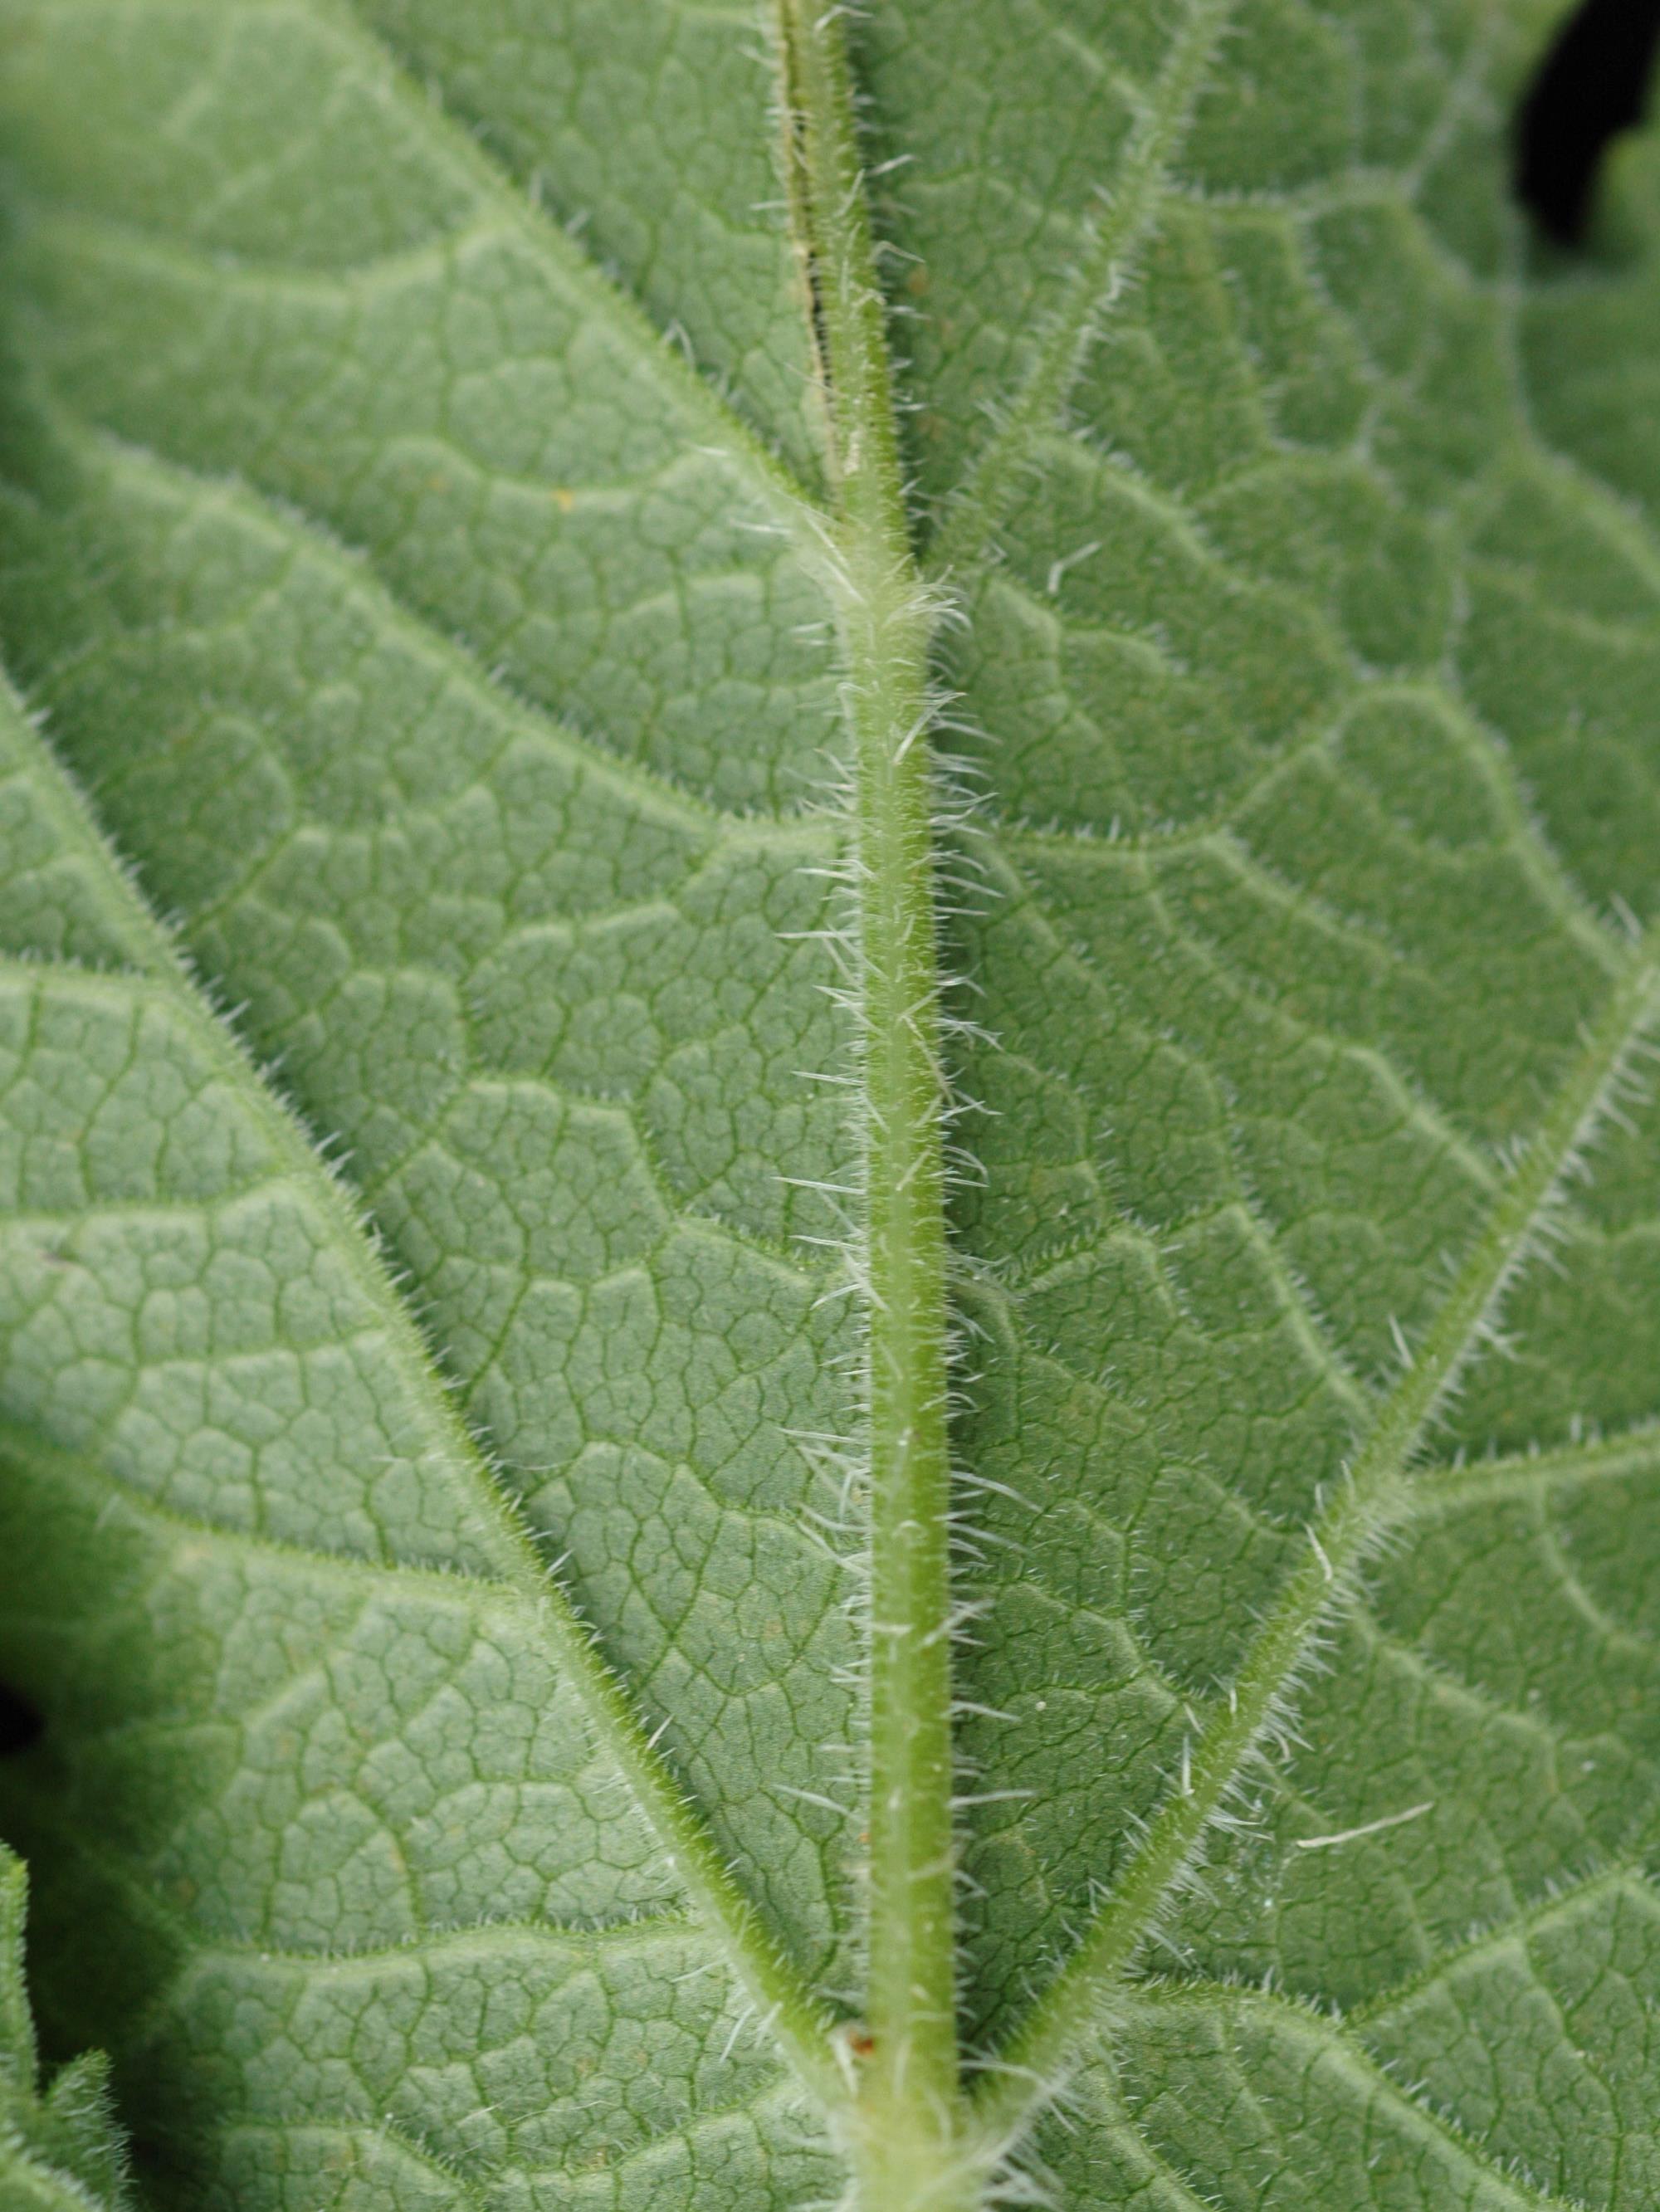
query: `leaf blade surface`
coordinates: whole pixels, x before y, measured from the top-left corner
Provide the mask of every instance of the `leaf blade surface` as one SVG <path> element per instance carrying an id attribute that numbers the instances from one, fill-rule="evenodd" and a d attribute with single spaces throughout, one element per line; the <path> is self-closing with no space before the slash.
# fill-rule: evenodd
<path id="1" fill-rule="evenodd" d="M 879 153 L 916 157 L 878 212 L 924 276 L 916 453 L 968 619 L 946 643 L 982 819 L 967 842 L 983 877 L 947 947 L 982 995 L 990 1047 L 953 1045 L 978 1179 L 953 1202 L 960 1314 L 976 1348 L 957 1426 L 978 1547 L 958 1571 L 979 1618 L 957 1662 L 966 1897 L 958 1965 L 970 2059 L 1043 2051 L 1037 2081 L 991 2075 L 987 2124 L 1025 2124 L 1074 2071 L 1086 2118 L 1041 2137 L 1070 2202 L 1644 2202 L 1645 2038 L 1529 1945 L 1553 1885 L 1584 1881 L 1580 1953 L 1647 1987 L 1641 1877 L 1655 1780 L 1644 1596 L 1611 1531 L 1650 1512 L 1653 1109 L 1625 1097 L 1646 1015 L 1657 559 L 1502 207 L 1501 104 L 1525 57 L 1480 10 L 1447 5 L 1407 40 L 1380 9 L 988 10 L 1002 115 L 939 11 L 896 8 L 859 34 Z M 855 2008 L 861 1893 L 857 1617 L 803 1526 L 860 1449 L 855 1307 L 825 1298 L 855 1152 L 840 1091 L 856 1063 L 834 987 L 843 830 L 812 810 L 848 753 L 783 226 L 741 198 L 763 145 L 763 100 L 739 101 L 731 162 L 684 153 L 702 132 L 738 26 L 645 11 L 615 46 L 562 9 L 521 84 L 513 9 L 13 11 L 27 27 L 20 378 L 0 623 L 32 701 L 313 1127 L 337 1134 L 421 1313 L 543 1556 L 656 1724 L 714 1867 L 732 1863 L 733 1925 Z M 609 2106 L 550 2153 L 531 2108 L 569 2095 L 527 2062 L 504 2135 L 427 2069 L 380 2135 L 372 2067 L 321 2128 L 301 2108 L 341 2092 L 265 2082 L 178 2186 L 309 2203 L 332 2165 L 400 2202 L 656 2189 L 733 2208 L 811 2200 L 811 2124 L 719 2002 L 673 2025 L 562 1952 L 540 1990 L 593 1974 L 632 2033 L 678 2035 L 686 2102 Z M 516 1799 L 500 1843 L 441 1879 L 417 1852 L 423 1916 L 396 1919 L 407 1837 L 368 1786 L 320 1762 L 308 1856 L 283 1905 L 317 1948 L 481 1942 L 500 1885 L 563 1927 L 678 1909 L 652 1881 L 609 1886 L 619 1846 L 578 1823 L 564 1887 L 526 1881 L 514 1855 L 560 1824 Z M 25 1327 L 13 1414 L 33 1498 L 134 1451 L 77 1412 L 94 1376 Z M 657 186 L 618 176 L 593 118 L 652 74 L 662 143 L 688 170 L 672 237 L 648 240 Z M 273 56 L 323 118 L 310 204 L 249 133 Z M 374 1513 L 342 1516 L 328 1449 L 271 1492 L 283 1543 L 372 1545 Z M 28 950 L 132 957 L 21 872 Z M 289 1962 L 263 2051 L 333 2032 L 307 2011 L 334 1959 Z M 219 2002 L 189 1979 L 169 2080 L 211 2078 Z M 1623 360 L 1647 305 L 1629 267 L 1598 280 Z M 72 161 L 61 120 L 90 99 L 109 123 L 107 167 Z M 448 1507 L 397 1513 L 442 1530 L 415 1565 L 457 1565 L 471 1540 Z M 538 110 L 545 73 L 592 67 L 597 107 Z M 343 1616 L 317 1727 L 367 1664 Z M 1420 1449 L 1510 1455 L 1490 1474 L 1413 1471 Z M 1486 2093 L 1552 2069 L 1548 2122 Z M 1174 1948 L 1169 2006 L 1138 1995 L 1156 1932 Z M 398 1960 L 364 1966 L 369 2005 L 400 2018 Z M 596 241 L 620 285 L 557 227 L 602 200 Z M 75 1050 L 99 986 L 56 978 Z M 157 86 L 199 130 L 145 143 Z M 651 331 L 686 325 L 721 398 Z M 1540 2023 L 1532 2045 L 1502 2027 L 1515 1972 Z M 1220 1990 L 1270 1976 L 1294 2002 L 1250 2009 Z M 1260 1764 L 1293 1693 L 1307 1745 Z M 242 1492 L 215 1459 L 199 1498 L 223 1518 Z M 1529 1591 L 1536 1642 L 1512 1632 L 1507 1591 Z"/>

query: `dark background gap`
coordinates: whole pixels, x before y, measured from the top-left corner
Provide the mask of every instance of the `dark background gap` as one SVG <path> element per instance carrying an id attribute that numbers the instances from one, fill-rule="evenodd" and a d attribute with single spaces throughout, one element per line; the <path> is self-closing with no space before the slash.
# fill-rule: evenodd
<path id="1" fill-rule="evenodd" d="M 1548 235 L 1565 246 L 1583 243 L 1591 218 L 1598 170 L 1609 140 L 1640 122 L 1645 112 L 1660 36 L 1660 0 L 1582 0 L 1554 41 L 1526 93 L 1517 118 L 1515 185 L 1517 197 Z"/>
<path id="2" fill-rule="evenodd" d="M 0 1759 L 27 1750 L 40 1738 L 44 1725 L 41 1717 L 26 1700 L 0 1683 Z"/>

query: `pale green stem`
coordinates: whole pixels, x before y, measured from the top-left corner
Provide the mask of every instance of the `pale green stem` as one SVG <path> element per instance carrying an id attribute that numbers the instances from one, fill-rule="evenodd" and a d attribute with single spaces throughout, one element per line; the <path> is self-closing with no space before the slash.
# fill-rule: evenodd
<path id="1" fill-rule="evenodd" d="M 1189 1743 L 1179 1777 L 1069 1960 L 966 2100 L 956 2021 L 950 1638 L 947 1263 L 934 861 L 935 776 L 928 741 L 928 653 L 934 618 L 913 550 L 903 489 L 885 325 L 838 19 L 817 0 L 776 0 L 784 81 L 789 198 L 820 371 L 835 514 L 827 531 L 854 754 L 858 1014 L 863 1060 L 864 1249 L 868 1307 L 872 1577 L 868 1945 L 864 2022 L 847 2039 L 856 2094 L 847 2126 L 860 2212 L 976 2212 L 994 2167 L 1014 2151 L 1080 2061 L 1225 1801 L 1290 1698 L 1313 1641 L 1406 1492 L 1407 1475 L 1430 1422 L 1485 1330 L 1657 1000 L 1657 974 L 1645 959 L 1628 968 L 1571 1075 L 1500 1193 L 1445 1302 L 1310 1532 L 1308 1546 L 1260 1626 L 1230 1694 Z M 1164 70 L 1137 125 L 1109 209 L 1004 428 L 980 457 L 935 552 L 936 574 L 978 559 L 1078 372 L 1096 315 L 1140 246 L 1229 12 L 1229 0 L 1189 0 Z"/>
<path id="2" fill-rule="evenodd" d="M 857 151 L 849 80 L 839 22 L 818 0 L 779 0 L 792 216 L 806 281 L 823 387 L 835 508 L 831 553 L 853 745 L 857 1006 L 862 1059 L 863 1255 L 867 1299 L 871 1591 L 868 1951 L 853 2154 L 866 2212 L 954 2212 L 979 2202 L 979 2188 L 960 2156 L 951 1705 L 947 1291 L 934 841 L 935 784 L 929 744 L 929 649 L 933 617 L 915 562 L 903 491 L 883 307 Z"/>

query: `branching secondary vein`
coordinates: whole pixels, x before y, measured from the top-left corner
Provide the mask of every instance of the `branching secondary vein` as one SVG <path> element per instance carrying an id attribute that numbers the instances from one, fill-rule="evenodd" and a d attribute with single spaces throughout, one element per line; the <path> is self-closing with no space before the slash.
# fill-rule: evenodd
<path id="1" fill-rule="evenodd" d="M 1335 2021 L 1284 1998 L 1225 1984 L 1201 1982 L 1140 1989 L 1132 2008 L 1151 2019 L 1195 2009 L 1213 2019 L 1217 2014 L 1246 2022 L 1255 2021 L 1304 2045 L 1321 2063 L 1339 2066 L 1360 2079 L 1367 2100 L 1392 2107 L 1409 2127 L 1445 2145 L 1461 2162 L 1477 2172 L 1499 2200 L 1522 2212 L 1576 2212 L 1568 2200 L 1539 2189 L 1514 2172 L 1506 2172 L 1483 2148 L 1392 2078 L 1363 2042 Z"/>
<path id="2" fill-rule="evenodd" d="M 779 520 L 789 526 L 799 521 L 812 495 L 685 358 L 678 346 L 667 344 L 639 304 L 609 276 L 570 230 L 541 214 L 527 198 L 512 190 L 468 131 L 448 118 L 432 100 L 429 86 L 417 83 L 388 42 L 371 29 L 356 0 L 325 0 L 325 15 L 344 42 L 352 42 L 389 95 L 409 110 L 423 134 L 440 136 L 447 159 L 468 180 L 482 201 L 526 236 L 579 296 L 583 307 L 600 325 L 614 329 L 640 357 L 650 359 L 673 399 L 705 426 L 712 445 L 730 457 L 737 471 L 769 499 Z"/>
<path id="3" fill-rule="evenodd" d="M 1469 1462 L 1430 1470 L 1414 1486 L 1414 1518 L 1447 1515 L 1493 1501 L 1535 1495 L 1556 1486 L 1566 1488 L 1600 1481 L 1620 1482 L 1639 1477 L 1660 1475 L 1660 1428 L 1651 1426 L 1553 1450 Z"/>
<path id="4" fill-rule="evenodd" d="M 936 850 L 938 807 L 927 665 L 937 611 L 914 553 L 903 487 L 885 323 L 838 21 L 818 0 L 776 0 L 792 216 L 824 391 L 832 512 L 825 514 L 699 380 L 668 353 L 663 387 L 763 498 L 769 522 L 824 559 L 839 618 L 851 753 L 851 963 L 864 1176 L 857 1254 L 867 1307 L 871 1630 L 869 1871 L 865 2015 L 839 2063 L 820 2007 L 780 1954 L 562 1594 L 556 1592 L 440 1389 L 407 1311 L 362 1246 L 357 1261 L 424 1413 L 477 1479 L 496 1591 L 535 1608 L 577 1698 L 675 1863 L 695 1908 L 806 2087 L 832 2115 L 857 2166 L 861 2212 L 974 2212 L 992 2170 L 1051 2100 L 1103 2017 L 1132 2004 L 1124 1978 L 1218 1810 L 1283 1709 L 1321 1623 L 1347 1595 L 1378 1529 L 1413 1511 L 1415 1483 L 1437 1495 L 1577 1473 L 1593 1455 L 1422 1479 L 1411 1474 L 1437 1409 L 1493 1324 L 1508 1280 L 1532 1249 L 1660 992 L 1653 957 L 1615 953 L 1539 855 L 1540 879 L 1562 918 L 1619 970 L 1609 1003 L 1534 1139 L 1494 1194 L 1489 1218 L 1255 1638 L 1224 1713 L 1193 1735 L 1174 1787 L 1067 1966 L 1039 2000 L 970 2104 L 963 2097 L 956 2019 L 950 1638 L 947 1250 Z M 1148 237 L 1193 108 L 1231 12 L 1230 0 L 1187 0 L 1164 68 L 1132 131 L 1111 197 L 1005 420 L 969 472 L 935 549 L 935 573 L 959 572 L 987 552 L 1021 477 L 1059 422 L 1097 321 Z M 644 347 L 645 320 L 569 238 L 513 208 L 593 316 Z M 196 998 L 161 933 L 133 920 L 134 960 L 228 1060 L 234 1043 Z M 334 1206 L 356 1251 L 356 1224 L 275 1099 L 261 1094 L 283 1174 Z M 698 830 L 704 812 L 618 769 L 612 779 Z M 498 183 L 458 131 L 446 150 L 504 206 Z M 1611 1474 L 1652 1457 L 1641 1440 L 1596 1460 Z M 109 868 L 106 902 L 126 913 L 127 889 Z M 1505 786 L 1519 842 L 1532 834 Z M 582 749 L 550 725 L 544 741 Z"/>
<path id="5" fill-rule="evenodd" d="M 1039 444 L 1059 423 L 1102 315 L 1128 278 L 1153 225 L 1171 164 L 1188 130 L 1195 103 L 1233 10 L 1233 0 L 1188 0 L 1186 13 L 1161 71 L 1134 123 L 1100 215 L 1052 321 L 1042 335 L 1032 368 L 950 503 L 945 521 L 930 550 L 930 571 L 943 576 L 959 574 L 982 558 Z"/>
<path id="6" fill-rule="evenodd" d="M 1320 1625 L 1347 1596 L 1369 1550 L 1389 1522 L 1410 1511 L 1412 1467 L 1437 1413 L 1493 1328 L 1507 1287 L 1548 1231 L 1565 1178 L 1577 1169 L 1618 1090 L 1627 1063 L 1660 1010 L 1660 967 L 1646 945 L 1589 1030 L 1572 1070 L 1516 1165 L 1435 1318 L 1374 1420 L 1337 1491 L 1310 1529 L 1308 1548 L 1256 1632 L 1219 1718 L 1192 1743 L 1178 1787 L 1169 1795 L 1081 1942 L 987 2075 L 975 2104 L 989 2146 L 1012 2144 L 1054 2095 L 1110 2008 L 1111 1994 L 1168 1902 L 1208 1826 L 1284 1709 Z"/>
<path id="7" fill-rule="evenodd" d="M 117 979 L 90 974 L 77 980 L 82 991 L 151 994 L 191 1030 L 194 1042 L 229 1090 L 250 1099 L 283 1177 L 304 1192 L 333 1228 L 368 1306 L 377 1314 L 413 1407 L 448 1462 L 468 1472 L 477 1498 L 481 1541 L 501 1582 L 536 1610 L 544 1641 L 581 1708 L 595 1742 L 611 1757 L 754 2013 L 763 2017 L 804 2087 L 826 2106 L 840 2101 L 842 2086 L 824 2029 L 823 2013 L 727 1869 L 708 1831 L 686 1800 L 629 1699 L 562 1588 L 553 1580 L 435 1373 L 416 1324 L 365 1237 L 344 1188 L 328 1175 L 301 1127 L 260 1079 L 226 1024 L 217 1020 L 196 989 L 173 945 L 125 878 L 56 761 L 37 739 L 29 769 L 70 848 L 82 854 L 118 939 L 139 975 Z"/>

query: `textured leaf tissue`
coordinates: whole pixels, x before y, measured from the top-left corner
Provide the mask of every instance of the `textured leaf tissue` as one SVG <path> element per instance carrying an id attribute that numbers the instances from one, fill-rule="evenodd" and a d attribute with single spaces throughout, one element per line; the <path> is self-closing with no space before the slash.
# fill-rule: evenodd
<path id="1" fill-rule="evenodd" d="M 1660 150 L 1640 114 L 1660 9 L 1535 0 L 0 0 L 0 2212 L 1653 2212 L 1660 2177 Z"/>

